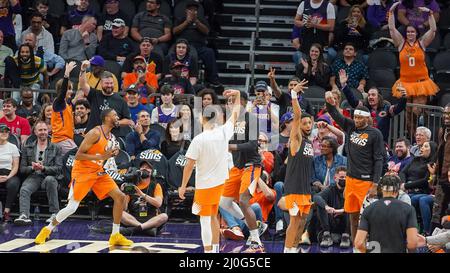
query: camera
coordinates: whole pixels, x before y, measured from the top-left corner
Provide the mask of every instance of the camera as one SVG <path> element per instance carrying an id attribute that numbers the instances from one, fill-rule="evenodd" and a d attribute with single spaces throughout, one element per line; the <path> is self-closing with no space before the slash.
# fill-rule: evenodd
<path id="1" fill-rule="evenodd" d="M 128 195 L 132 195 L 136 192 L 135 187 L 137 185 L 143 180 L 148 178 L 152 175 L 146 170 L 142 170 L 133 168 L 132 170 L 127 173 L 123 175 L 123 179 L 124 183 L 123 184 L 123 192 Z"/>

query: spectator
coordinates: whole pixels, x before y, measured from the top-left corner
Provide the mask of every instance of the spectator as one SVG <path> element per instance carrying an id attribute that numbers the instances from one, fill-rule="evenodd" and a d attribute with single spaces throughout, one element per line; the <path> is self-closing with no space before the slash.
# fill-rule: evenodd
<path id="1" fill-rule="evenodd" d="M 182 69 L 181 77 L 189 80 L 192 86 L 197 85 L 198 75 L 198 57 L 192 53 L 188 41 L 184 39 L 178 39 L 175 44 L 175 50 L 167 55 L 165 59 L 165 63 L 164 67 L 166 71 L 164 73 L 166 77 L 170 77 L 169 71 L 170 65 L 176 62 L 180 62 L 185 65 Z"/>
<path id="2" fill-rule="evenodd" d="M 366 84 L 366 80 L 368 77 L 368 71 L 366 66 L 360 61 L 356 59 L 356 54 L 355 47 L 352 43 L 347 43 L 344 47 L 343 58 L 337 58 L 332 67 L 332 75 L 330 78 L 330 84 L 333 90 L 340 90 L 343 88 L 337 79 L 339 76 L 338 74 L 341 69 L 345 70 L 346 74 L 348 77 L 347 86 L 350 88 L 356 88 L 359 92 L 363 93 Z"/>
<path id="3" fill-rule="evenodd" d="M 4 123 L 0 123 L 0 188 L 6 188 L 7 192 L 5 206 L 3 212 L 3 221 L 8 222 L 11 220 L 10 211 L 19 191 L 21 181 L 20 180 L 17 175 L 19 168 L 20 153 L 16 145 L 8 142 L 10 130 Z"/>
<path id="4" fill-rule="evenodd" d="M 129 110 L 127 104 L 118 94 L 113 92 L 114 85 L 113 76 L 112 74 L 106 71 L 102 74 L 100 84 L 102 88 L 101 93 L 91 88 L 87 82 L 87 78 L 85 73 L 90 64 L 87 60 L 82 63 L 80 70 L 80 79 L 79 77 L 80 89 L 83 91 L 84 95 L 91 105 L 91 110 L 86 131 L 88 131 L 96 126 L 101 124 L 101 120 L 100 115 L 101 111 L 112 108 L 116 111 L 119 118 L 119 128 L 114 128 L 111 132 L 117 137 L 126 137 L 130 130 L 129 126 L 134 126 L 134 123 L 131 119 Z"/>
<path id="5" fill-rule="evenodd" d="M 61 36 L 62 35 L 60 31 L 61 27 L 61 22 L 60 18 L 56 17 L 51 14 L 48 13 L 49 7 L 49 5 L 48 0 L 36 0 L 35 3 L 35 12 L 36 12 L 40 13 L 43 17 L 44 21 L 43 22 L 43 27 L 52 34 L 55 45 L 59 43 Z"/>
<path id="6" fill-rule="evenodd" d="M 292 126 L 293 114 L 292 112 L 287 112 L 281 117 L 280 122 L 280 127 L 279 142 L 278 140 L 279 145 L 277 151 L 277 152 L 281 153 L 284 149 L 288 147 L 288 143 Z"/>
<path id="7" fill-rule="evenodd" d="M 405 27 L 412 26 L 417 29 L 418 29 L 418 33 L 424 33 L 430 28 L 429 19 L 429 15 L 432 15 L 437 23 L 439 20 L 439 14 L 440 10 L 439 5 L 435 0 L 405 0 L 398 6 L 397 13 L 398 17 L 398 21 L 401 25 Z M 422 10 L 421 7 L 428 8 L 428 11 Z"/>
<path id="8" fill-rule="evenodd" d="M 330 32 L 333 32 L 335 24 L 335 10 L 332 4 L 325 0 L 308 0 L 300 3 L 295 17 L 294 25 L 302 29 L 301 34 L 302 42 L 300 48 L 302 55 L 306 55 L 309 51 L 312 44 L 317 43 L 323 47 L 331 44 L 330 37 L 331 39 Z"/>
<path id="9" fill-rule="evenodd" d="M 367 3 L 368 3 L 367 12 L 367 18 L 370 25 L 376 30 L 387 31 L 388 29 L 388 12 L 393 2 L 393 0 L 382 0 L 378 1 L 374 0 L 368 0 Z"/>
<path id="10" fill-rule="evenodd" d="M 431 211 L 433 204 L 433 197 L 430 193 L 429 178 L 435 174 L 435 166 L 437 151 L 437 144 L 433 142 L 426 142 L 422 145 L 420 156 L 414 158 L 400 173 L 400 177 L 402 181 L 401 190 L 405 191 L 410 195 L 412 205 L 421 216 L 424 234 L 429 235 L 432 233 L 431 227 Z"/>
<path id="11" fill-rule="evenodd" d="M 399 169 L 401 172 L 404 168 L 406 166 L 412 161 L 414 157 L 410 152 L 410 142 L 408 139 L 404 138 L 400 138 L 395 141 L 395 146 L 394 155 L 390 156 L 389 161 L 389 162 L 393 162 L 395 164 L 400 164 Z"/>
<path id="12" fill-rule="evenodd" d="M 329 85 L 331 73 L 331 70 L 327 63 L 324 61 L 322 45 L 315 43 L 310 46 L 309 57 L 304 56 L 304 57 L 300 59 L 300 63 L 296 65 L 296 76 L 301 80 L 308 80 L 308 86 L 319 86 L 327 90 L 329 89 Z M 332 49 L 330 47 L 328 50 Z"/>
<path id="13" fill-rule="evenodd" d="M 209 33 L 209 26 L 205 18 L 198 16 L 197 12 L 199 5 L 196 1 L 190 1 L 186 3 L 186 16 L 183 18 L 175 18 L 175 27 L 173 28 L 173 32 L 177 37 L 186 39 L 189 43 L 197 52 L 198 57 L 202 60 L 206 70 L 205 81 L 215 86 L 220 85 L 219 80 L 215 54 L 214 51 L 206 46 L 206 38 Z"/>
<path id="14" fill-rule="evenodd" d="M 78 0 L 80 1 L 75 1 L 75 5 L 71 7 L 69 7 L 66 15 L 62 16 L 62 20 L 61 33 L 63 33 L 67 30 L 72 29 L 77 29 L 83 25 L 83 20 L 85 16 L 89 16 L 94 17 L 96 16 L 95 12 L 90 6 L 89 0 Z"/>
<path id="15" fill-rule="evenodd" d="M 201 128 L 201 124 L 195 120 L 194 121 L 194 116 L 190 105 L 186 103 L 183 103 L 180 107 L 178 120 L 181 121 L 183 128 L 182 132 L 183 136 L 183 139 L 186 140 L 191 141 L 195 135 L 195 131 L 196 127 L 197 129 Z"/>
<path id="16" fill-rule="evenodd" d="M 431 134 L 432 134 L 430 129 L 426 127 L 420 126 L 422 127 L 417 127 L 415 135 L 415 140 L 416 144 L 411 147 L 410 151 L 413 156 L 419 156 L 420 154 L 420 150 L 423 144 L 431 140 Z"/>
<path id="17" fill-rule="evenodd" d="M 331 90 L 333 97 L 336 102 L 336 110 L 340 113 L 345 117 L 347 118 L 351 118 L 351 113 L 349 110 L 345 109 L 343 109 L 340 107 L 342 102 L 342 98 L 341 91 L 337 90 Z M 336 122 L 329 114 L 325 106 L 319 111 L 319 113 L 317 115 L 318 117 L 323 116 L 327 116 L 331 119 L 332 125 L 340 130 L 342 130 L 341 128 Z"/>
<path id="18" fill-rule="evenodd" d="M 272 91 L 267 85 L 266 81 L 258 81 L 255 85 L 255 92 L 256 96 L 255 100 L 251 104 L 251 108 L 249 112 L 255 114 L 258 121 L 259 131 L 264 133 L 270 138 L 272 138 L 272 135 L 276 135 L 279 127 L 279 120 L 278 116 L 279 112 L 279 108 L 278 105 L 271 103 Z"/>
<path id="19" fill-rule="evenodd" d="M 43 121 L 39 121 L 35 124 L 34 133 L 37 136 L 37 140 L 28 145 L 23 148 L 22 153 L 23 154 L 20 165 L 20 173 L 26 177 L 21 187 L 19 199 L 20 211 L 20 216 L 14 220 L 14 225 L 31 225 L 33 221 L 29 218 L 30 210 L 30 200 L 33 193 L 40 189 L 46 189 L 49 205 L 49 211 L 53 215 L 45 222 L 49 223 L 53 220 L 59 210 L 58 187 L 58 182 L 56 178 L 62 171 L 62 162 L 61 149 L 53 143 L 49 142 L 47 124 Z"/>
<path id="20" fill-rule="evenodd" d="M 343 132 L 339 129 L 335 127 L 331 124 L 331 120 L 328 116 L 324 115 L 318 117 L 316 125 L 317 125 L 317 129 L 314 129 L 312 133 L 313 137 L 312 146 L 313 144 L 314 155 L 317 156 L 321 155 L 323 151 L 322 146 L 322 140 L 326 137 L 330 137 L 336 140 L 336 153 L 342 154 L 342 147 L 341 147 L 344 143 L 345 136 Z"/>
<path id="21" fill-rule="evenodd" d="M 20 139 L 23 144 L 26 140 L 31 133 L 31 129 L 28 120 L 16 115 L 17 106 L 17 102 L 12 98 L 8 98 L 3 101 L 3 116 L 0 120 L 0 123 L 2 123 L 9 127 L 11 133 L 17 135 Z"/>
<path id="22" fill-rule="evenodd" d="M 302 59 L 302 54 L 300 50 L 301 46 L 301 28 L 298 27 L 294 25 L 292 31 L 291 38 L 292 46 L 295 50 L 295 52 L 293 56 L 294 65 L 297 66 L 300 62 L 301 57 Z"/>
<path id="23" fill-rule="evenodd" d="M 33 104 L 33 91 L 31 88 L 27 87 L 23 87 L 20 93 L 21 101 L 17 108 L 16 113 L 17 115 L 26 119 L 27 119 L 31 126 L 37 121 L 38 117 L 38 115 L 41 111 L 41 106 L 37 104 Z"/>
<path id="24" fill-rule="evenodd" d="M 53 111 L 51 103 L 45 103 L 42 107 L 42 109 L 40 113 L 39 114 L 39 118 L 38 120 L 44 121 L 47 125 L 48 129 L 48 133 L 49 137 L 52 137 L 52 126 L 51 122 L 52 112 Z"/>
<path id="25" fill-rule="evenodd" d="M 81 62 L 87 58 L 91 58 L 95 53 L 97 46 L 97 37 L 94 32 L 96 27 L 96 21 L 95 17 L 86 14 L 81 22 L 81 24 L 78 29 L 71 29 L 64 32 L 61 39 L 59 51 L 59 55 L 66 60 L 73 60 Z"/>
<path id="26" fill-rule="evenodd" d="M 370 248 L 367 249 L 367 236 L 369 236 L 371 242 L 377 242 L 378 246 L 375 249 L 382 253 L 399 253 L 414 252 L 417 246 L 417 223 L 415 211 L 412 207 L 397 199 L 401 182 L 399 176 L 389 175 L 384 175 L 380 182 L 382 190 L 383 198 L 367 207 L 362 214 L 355 240 L 354 247 L 360 252 L 364 252 L 374 250 L 373 245 L 369 243 Z"/>
<path id="27" fill-rule="evenodd" d="M 120 0 L 106 0 L 104 3 L 104 8 L 103 12 L 99 17 L 97 29 L 96 33 L 99 41 L 102 41 L 105 36 L 111 34 L 112 30 L 114 27 L 114 22 L 120 22 L 123 27 L 123 37 L 127 37 L 129 33 L 129 27 L 131 24 L 131 18 L 120 10 L 119 7 Z"/>
<path id="28" fill-rule="evenodd" d="M 45 29 L 43 25 L 44 20 L 42 15 L 39 13 L 35 13 L 31 16 L 30 20 L 31 26 L 22 32 L 22 42 L 24 43 L 25 42 L 24 38 L 26 34 L 31 33 L 35 34 L 37 40 L 36 47 L 42 47 L 44 51 L 53 54 L 55 53 L 54 45 L 54 41 L 53 37 L 50 32 Z"/>
<path id="29" fill-rule="evenodd" d="M 275 72 L 277 71 L 273 68 L 270 68 L 270 72 L 268 73 L 268 77 L 270 81 L 270 85 L 276 99 L 280 107 L 280 114 L 281 116 L 288 112 L 292 112 L 291 99 L 290 92 L 295 86 L 301 82 L 300 78 L 294 77 L 289 80 L 288 87 L 288 92 L 283 92 L 279 87 L 276 81 L 276 77 Z M 313 116 L 316 114 L 309 100 L 300 94 L 298 94 L 298 98 L 302 111 L 303 111 Z"/>
<path id="30" fill-rule="evenodd" d="M 166 133 L 166 138 L 161 144 L 161 151 L 164 156 L 169 159 L 178 152 L 187 150 L 190 144 L 190 140 L 185 140 L 182 132 L 184 131 L 183 124 L 179 119 L 173 119 L 167 124 Z"/>
<path id="31" fill-rule="evenodd" d="M 146 61 L 144 57 L 140 55 L 134 57 L 133 66 L 133 71 L 129 73 L 122 74 L 123 78 L 122 89 L 126 89 L 133 85 L 138 92 L 140 96 L 140 102 L 144 104 L 149 104 L 154 102 L 154 99 L 149 97 L 151 94 L 156 93 L 158 86 L 158 78 L 153 71 L 148 70 L 148 66 L 146 66 Z"/>
<path id="32" fill-rule="evenodd" d="M 131 30 L 131 37 L 136 41 L 141 41 L 143 37 L 149 37 L 152 41 L 155 51 L 162 56 L 166 55 L 168 51 L 170 41 L 172 37 L 171 30 L 172 26 L 172 22 L 164 15 L 160 14 L 161 0 L 147 0 L 146 5 L 146 11 L 138 13 L 134 16 L 132 25 Z"/>
<path id="33" fill-rule="evenodd" d="M 29 44 L 33 49 L 35 56 L 39 57 L 44 60 L 45 64 L 47 68 L 47 73 L 49 77 L 52 77 L 56 75 L 62 70 L 64 69 L 65 63 L 64 59 L 60 56 L 53 53 L 51 53 L 36 45 L 36 38 L 35 34 L 31 33 L 28 33 L 23 36 L 24 43 Z"/>
<path id="34" fill-rule="evenodd" d="M 183 63 L 178 61 L 174 61 L 176 62 L 170 64 L 170 70 L 171 76 L 166 78 L 162 81 L 162 84 L 168 84 L 172 86 L 175 95 L 194 94 L 194 90 L 189 79 L 186 78 L 182 76 L 183 71 L 186 67 L 187 66 Z"/>
<path id="35" fill-rule="evenodd" d="M 313 181 L 313 190 L 317 192 L 321 192 L 331 185 L 336 185 L 335 175 L 337 172 L 338 167 L 342 166 L 347 167 L 347 158 L 337 153 L 338 144 L 336 140 L 331 137 L 327 136 L 322 139 L 321 144 L 321 154 L 314 157 L 314 169 L 312 181 Z"/>
<path id="36" fill-rule="evenodd" d="M 319 220 L 321 231 L 323 231 L 322 239 L 320 243 L 320 247 L 329 247 L 333 245 L 333 242 L 331 234 L 334 233 L 341 235 L 341 239 L 340 248 L 349 248 L 351 244 L 349 232 L 350 231 L 348 215 L 344 211 L 344 198 L 343 193 L 345 189 L 346 171 L 346 166 L 339 166 L 333 176 L 333 180 L 336 182 L 317 194 L 313 196 L 313 200 L 317 207 L 317 216 Z"/>
<path id="37" fill-rule="evenodd" d="M 99 45 L 98 50 L 98 54 L 107 60 L 115 61 L 122 65 L 128 55 L 138 50 L 136 43 L 132 39 L 127 36 L 126 28 L 124 20 L 118 18 L 111 22 L 111 31 L 103 36 Z"/>
<path id="38" fill-rule="evenodd" d="M 444 228 L 444 230 L 435 235 L 426 237 L 421 235 L 418 235 L 418 247 L 423 247 L 427 246 L 429 250 L 430 250 L 435 253 L 441 253 L 437 251 L 441 250 L 439 249 L 445 248 L 448 252 L 450 249 L 450 216 L 448 215 L 447 215 L 442 218 L 442 224 Z"/>
<path id="39" fill-rule="evenodd" d="M 146 174 L 144 178 L 135 186 L 135 195 L 126 195 L 126 203 L 122 214 L 121 223 L 129 227 L 119 230 L 122 234 L 127 235 L 143 233 L 154 237 L 168 220 L 168 217 L 166 213 L 161 213 L 159 210 L 163 204 L 164 197 L 162 187 L 158 182 L 154 181 L 151 175 L 153 171 L 153 167 L 149 161 L 141 161 L 138 166 L 141 171 Z"/>
<path id="40" fill-rule="evenodd" d="M 73 92 L 73 83 L 69 81 L 70 74 L 76 66 L 76 63 L 72 61 L 65 66 L 64 78 L 59 80 L 56 84 L 56 88 L 57 96 L 50 108 L 50 118 L 52 133 L 52 143 L 56 144 L 61 149 L 61 153 L 63 157 L 68 151 L 78 147 L 74 141 L 74 124 L 73 105 L 71 100 Z M 46 112 L 48 111 L 44 108 Z"/>
<path id="41" fill-rule="evenodd" d="M 89 119 L 90 111 L 90 106 L 89 102 L 85 99 L 80 99 L 75 102 L 74 106 L 75 110 L 74 123 L 75 124 L 74 135 L 80 135 L 84 137 L 84 136 L 87 132 L 86 133 L 87 124 Z"/>
<path id="42" fill-rule="evenodd" d="M 205 88 L 199 92 L 198 92 L 197 96 L 202 98 L 202 108 L 204 109 L 209 105 L 214 105 L 219 104 L 219 100 L 214 90 Z"/>
<path id="43" fill-rule="evenodd" d="M 132 161 L 137 157 L 138 157 L 141 152 L 150 149 L 154 149 L 159 150 L 160 137 L 159 133 L 150 129 L 150 114 L 146 110 L 142 110 L 137 113 L 138 119 L 135 128 L 134 132 L 130 132 L 126 137 L 126 151 L 130 156 Z"/>
<path id="44" fill-rule="evenodd" d="M 263 168 L 267 173 L 270 176 L 274 168 L 274 156 L 268 149 L 269 142 L 269 138 L 264 133 L 260 133 L 258 137 L 258 152 L 261 158 L 261 163 Z"/>
<path id="45" fill-rule="evenodd" d="M 19 0 L 0 0 L 0 9 L 2 16 L 0 20 L 0 29 L 3 33 L 4 37 L 4 45 L 10 48 L 15 52 L 17 49 L 15 34 L 15 31 L 13 23 L 13 18 L 14 14 L 21 14 L 21 8 Z"/>
<path id="46" fill-rule="evenodd" d="M 89 60 L 91 67 L 90 65 L 91 71 L 86 73 L 86 77 L 88 82 L 88 84 L 92 89 L 100 91 L 102 90 L 102 88 L 100 84 L 102 75 L 106 70 L 104 66 L 105 66 L 105 61 L 102 56 L 96 55 L 95 55 Z M 113 92 L 118 92 L 119 90 L 119 86 L 118 81 L 115 75 L 111 73 L 113 81 L 114 86 L 113 88 Z M 77 88 L 80 89 L 80 83 Z"/>
<path id="47" fill-rule="evenodd" d="M 4 36 L 2 31 L 0 29 L 0 77 L 2 80 L 5 75 L 5 61 L 6 57 L 14 55 L 12 49 L 4 45 Z"/>
<path id="48" fill-rule="evenodd" d="M 154 124 L 156 123 L 160 125 L 165 128 L 167 127 L 167 124 L 178 116 L 178 108 L 173 103 L 174 95 L 174 91 L 171 86 L 167 85 L 163 85 L 160 90 L 161 96 L 161 100 L 163 104 L 153 109 L 151 116 L 151 123 Z"/>
<path id="49" fill-rule="evenodd" d="M 140 95 L 138 91 L 134 85 L 130 85 L 126 90 L 126 99 L 128 107 L 130 111 L 132 121 L 136 123 L 138 113 L 142 111 L 143 110 L 147 111 L 149 115 L 150 115 L 153 109 L 154 108 L 152 104 L 148 104 L 144 105 L 140 102 Z"/>
<path id="50" fill-rule="evenodd" d="M 373 30 L 370 24 L 365 21 L 364 12 L 361 6 L 357 5 L 353 5 L 350 9 L 349 13 L 346 19 L 342 22 L 337 25 L 335 32 L 334 47 L 328 47 L 328 54 L 330 61 L 335 59 L 337 55 L 337 51 L 344 49 L 344 45 L 348 43 L 352 43 L 353 44 L 358 55 L 362 56 L 362 59 L 366 64 L 368 60 L 368 55 L 367 49 L 369 45 L 370 35 L 373 31 Z"/>
<path id="51" fill-rule="evenodd" d="M 407 101 L 406 96 L 406 89 L 400 86 L 397 88 L 401 89 L 402 94 L 403 94 L 399 101 L 396 105 L 392 105 L 388 102 L 383 100 L 383 98 L 379 90 L 375 87 L 370 88 L 367 94 L 367 97 L 364 101 L 356 99 L 352 91 L 347 84 L 348 80 L 346 72 L 343 68 L 339 72 L 340 85 L 344 88 L 342 90 L 346 97 L 350 105 L 354 108 L 358 106 L 365 106 L 370 110 L 373 123 L 373 127 L 377 128 L 383 133 L 383 139 L 387 144 L 390 130 L 390 122 L 392 118 L 396 115 L 400 114 L 404 109 L 405 111 Z"/>
<path id="52" fill-rule="evenodd" d="M 450 132 L 450 103 L 444 106 L 443 117 L 443 125 L 439 132 L 439 142 L 436 173 L 436 183 L 435 198 L 436 198 L 433 209 L 433 213 L 432 220 L 434 226 L 437 222 L 437 226 L 439 226 L 439 222 L 442 217 L 450 207 L 449 205 L 450 201 Z"/>
<path id="53" fill-rule="evenodd" d="M 125 73 L 133 72 L 133 65 L 135 57 L 139 55 L 144 57 L 147 67 L 146 71 L 157 75 L 157 80 L 161 79 L 161 74 L 163 70 L 163 58 L 158 54 L 153 51 L 153 45 L 151 39 L 145 36 L 141 41 L 139 47 L 139 52 L 128 55 L 123 65 L 122 74 L 122 79 Z"/>

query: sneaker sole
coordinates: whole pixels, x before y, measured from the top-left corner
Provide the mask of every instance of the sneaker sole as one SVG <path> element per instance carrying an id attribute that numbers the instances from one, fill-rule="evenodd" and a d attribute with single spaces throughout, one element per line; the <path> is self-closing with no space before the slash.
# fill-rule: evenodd
<path id="1" fill-rule="evenodd" d="M 224 238 L 232 240 L 239 241 L 243 240 L 246 238 L 243 236 L 239 236 L 234 233 L 230 230 L 224 230 L 223 234 L 224 236 Z"/>
<path id="2" fill-rule="evenodd" d="M 21 221 L 17 222 L 15 220 L 14 225 L 21 226 L 31 226 L 32 224 L 32 222 L 25 222 Z"/>

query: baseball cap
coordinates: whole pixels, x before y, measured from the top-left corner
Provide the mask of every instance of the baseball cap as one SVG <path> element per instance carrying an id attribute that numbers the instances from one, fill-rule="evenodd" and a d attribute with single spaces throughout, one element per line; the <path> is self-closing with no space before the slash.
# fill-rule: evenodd
<path id="1" fill-rule="evenodd" d="M 117 18 L 113 20 L 112 25 L 114 27 L 124 27 L 126 25 L 124 20 L 120 19 L 121 18 Z"/>
<path id="2" fill-rule="evenodd" d="M 186 66 L 183 62 L 177 61 L 173 62 L 172 61 L 171 68 L 180 67 L 184 67 Z"/>
<path id="3" fill-rule="evenodd" d="M 0 123 L 0 131 L 4 131 L 5 130 L 9 132 L 10 130 L 10 129 L 6 124 L 2 123 Z"/>
<path id="4" fill-rule="evenodd" d="M 319 116 L 317 120 L 316 121 L 316 122 L 323 121 L 330 125 L 331 125 L 331 120 L 329 116 L 325 115 L 320 115 L 322 116 Z"/>
<path id="5" fill-rule="evenodd" d="M 145 62 L 145 58 L 143 56 L 139 55 L 138 54 L 135 58 L 134 56 L 133 62 L 137 60 L 141 60 L 141 61 Z"/>
<path id="6" fill-rule="evenodd" d="M 94 55 L 90 60 L 91 65 L 102 66 L 104 66 L 105 62 L 104 58 L 102 56 L 98 55 Z"/>
<path id="7" fill-rule="evenodd" d="M 150 160 L 146 159 L 136 158 L 135 161 L 135 165 L 137 168 L 141 167 L 143 163 L 145 163 L 149 165 L 152 169 L 154 169 L 153 165 Z"/>
<path id="8" fill-rule="evenodd" d="M 258 91 L 269 91 L 268 88 L 268 86 L 266 82 L 264 81 L 258 81 L 255 85 L 255 92 Z"/>
<path id="9" fill-rule="evenodd" d="M 139 93 L 137 89 L 136 85 L 132 84 L 126 89 L 126 93 Z"/>
<path id="10" fill-rule="evenodd" d="M 194 6 L 198 8 L 199 6 L 199 5 L 198 1 L 192 0 L 188 1 L 186 4 L 186 8 L 188 8 Z"/>
<path id="11" fill-rule="evenodd" d="M 280 123 L 283 124 L 289 121 L 292 121 L 294 117 L 292 112 L 285 112 L 287 113 L 283 114 L 280 120 Z"/>

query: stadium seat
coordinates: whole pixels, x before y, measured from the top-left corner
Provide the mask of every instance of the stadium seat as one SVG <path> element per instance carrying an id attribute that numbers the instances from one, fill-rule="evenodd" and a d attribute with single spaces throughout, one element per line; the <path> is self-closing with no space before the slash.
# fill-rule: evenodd
<path id="1" fill-rule="evenodd" d="M 391 88 L 395 82 L 396 81 L 396 77 L 393 71 L 389 69 L 371 69 L 373 70 L 369 70 L 369 83 L 374 86 L 379 87 Z"/>
<path id="2" fill-rule="evenodd" d="M 397 56 L 393 53 L 385 50 L 379 49 L 380 50 L 376 50 L 369 54 L 369 57 L 367 65 L 369 70 L 374 69 L 389 69 L 393 71 L 395 71 L 395 70 L 398 66 Z"/>
<path id="3" fill-rule="evenodd" d="M 440 11 L 440 17 L 438 22 L 437 23 L 438 28 L 442 31 L 448 31 L 450 27 L 450 7 L 447 8 Z"/>
<path id="4" fill-rule="evenodd" d="M 439 32 L 436 32 L 436 33 L 435 37 L 430 45 L 426 48 L 426 52 L 433 53 L 435 54 L 440 51 L 441 47 L 441 38 Z"/>
<path id="5" fill-rule="evenodd" d="M 54 16 L 59 18 L 60 17 L 66 12 L 65 3 L 65 1 L 57 0 L 48 0 L 48 4 L 49 10 L 48 8 L 48 13 Z"/>
<path id="6" fill-rule="evenodd" d="M 444 107 L 448 104 L 450 103 L 450 93 L 446 93 L 442 95 L 439 100 L 439 106 Z"/>
<path id="7" fill-rule="evenodd" d="M 314 99 L 318 98 L 323 99 L 325 95 L 326 90 L 324 88 L 317 86 L 309 86 L 307 90 L 305 92 L 303 96 L 306 98 L 310 99 L 314 98 Z"/>
<path id="8" fill-rule="evenodd" d="M 105 70 L 110 72 L 115 75 L 118 80 L 120 81 L 121 77 L 121 69 L 122 69 L 120 65 L 115 61 L 109 60 L 105 60 L 105 62 L 104 66 Z"/>
<path id="9" fill-rule="evenodd" d="M 445 51 L 437 54 L 435 58 L 433 63 L 435 72 L 434 75 L 434 79 L 436 83 L 443 90 L 450 88 L 450 51 Z"/>
<path id="10" fill-rule="evenodd" d="M 9 135 L 8 142 L 9 142 L 15 145 L 19 150 L 20 152 L 21 150 L 21 143 L 18 136 L 14 134 L 10 133 Z"/>
<path id="11" fill-rule="evenodd" d="M 450 50 L 450 33 L 447 33 L 444 38 L 443 43 L 443 45 L 446 50 Z"/>
<path id="12" fill-rule="evenodd" d="M 135 16 L 136 12 L 136 7 L 134 1 L 130 0 L 121 0 L 119 4 L 119 9 L 130 18 L 132 18 Z"/>
<path id="13" fill-rule="evenodd" d="M 161 144 L 165 139 L 166 141 L 166 133 L 165 128 L 160 125 L 156 123 L 150 125 L 150 130 L 152 130 L 158 132 L 160 135 L 160 141 L 159 146 L 161 146 Z"/>
<path id="14" fill-rule="evenodd" d="M 336 25 L 337 25 L 346 19 L 349 13 L 351 7 L 349 6 L 340 6 L 338 9 L 338 11 L 336 17 Z"/>
<path id="15" fill-rule="evenodd" d="M 117 140 L 119 143 L 119 145 L 121 150 L 125 150 L 126 152 L 126 144 L 125 140 L 121 137 L 118 137 Z"/>

